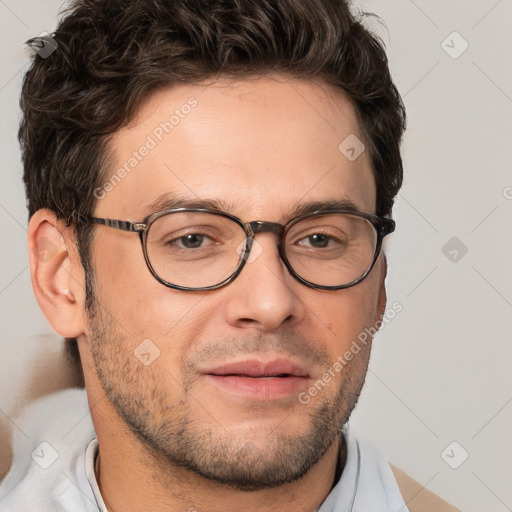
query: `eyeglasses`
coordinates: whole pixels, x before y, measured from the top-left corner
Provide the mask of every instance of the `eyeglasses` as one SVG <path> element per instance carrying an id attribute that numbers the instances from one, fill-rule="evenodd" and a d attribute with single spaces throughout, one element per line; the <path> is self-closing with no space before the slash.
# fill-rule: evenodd
<path id="1" fill-rule="evenodd" d="M 225 212 L 199 208 L 175 208 L 153 213 L 140 222 L 134 222 L 94 217 L 88 217 L 81 220 L 139 234 L 145 261 L 152 275 L 165 286 L 182 291 L 204 291 L 218 289 L 234 281 L 248 260 L 254 245 L 254 238 L 258 233 L 271 232 L 278 236 L 278 251 L 283 262 L 294 277 L 308 287 L 324 290 L 337 290 L 353 286 L 361 282 L 371 271 L 381 250 L 383 238 L 395 230 L 395 224 L 393 220 L 367 213 L 344 210 L 317 211 L 296 217 L 284 225 L 272 222 L 256 221 L 245 223 L 240 219 Z"/>

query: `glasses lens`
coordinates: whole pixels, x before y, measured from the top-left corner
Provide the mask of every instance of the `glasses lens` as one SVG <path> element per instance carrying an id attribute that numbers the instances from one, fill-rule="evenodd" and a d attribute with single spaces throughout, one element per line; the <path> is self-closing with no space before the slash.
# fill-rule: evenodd
<path id="1" fill-rule="evenodd" d="M 339 286 L 353 282 L 363 276 L 368 270 L 373 262 L 377 241 L 377 233 L 371 222 L 358 216 L 347 214 L 327 214 L 314 216 L 302 220 L 292 225 L 286 234 L 285 245 L 285 251 L 290 265 L 297 274 L 304 279 L 314 284 L 324 286 Z"/>
<path id="2" fill-rule="evenodd" d="M 152 223 L 147 235 L 147 255 L 152 268 L 160 278 L 172 284 L 189 288 L 203 288 L 217 285 L 232 275 L 236 270 L 242 257 L 245 244 L 245 232 L 239 224 L 229 218 L 211 213 L 193 212 L 173 212 L 158 218 Z"/>

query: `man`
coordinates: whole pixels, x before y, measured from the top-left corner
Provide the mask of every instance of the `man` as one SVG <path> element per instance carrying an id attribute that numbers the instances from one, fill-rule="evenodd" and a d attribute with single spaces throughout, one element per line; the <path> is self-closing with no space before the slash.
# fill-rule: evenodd
<path id="1" fill-rule="evenodd" d="M 386 312 L 384 237 L 395 230 L 390 211 L 403 176 L 399 146 L 405 123 L 403 105 L 390 77 L 383 48 L 339 0 L 209 2 L 82 0 L 75 2 L 52 35 L 28 41 L 38 54 L 24 80 L 21 103 L 24 117 L 20 131 L 30 218 L 28 236 L 32 280 L 36 298 L 51 325 L 80 359 L 86 390 L 68 390 L 36 402 L 25 414 L 35 427 L 28 440 L 14 441 L 13 464 L 0 489 L 0 510 L 139 511 L 360 511 L 455 510 L 392 467 L 373 447 L 356 439 L 345 427 L 364 383 L 372 340 L 360 334 L 377 331 Z"/>

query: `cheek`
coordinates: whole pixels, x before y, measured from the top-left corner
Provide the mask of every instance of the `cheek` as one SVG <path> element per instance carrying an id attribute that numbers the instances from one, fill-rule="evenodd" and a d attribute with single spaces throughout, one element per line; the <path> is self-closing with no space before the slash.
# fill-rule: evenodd
<path id="1" fill-rule="evenodd" d="M 200 331 L 202 320 L 209 316 L 201 313 L 202 295 L 182 292 L 168 288 L 156 280 L 147 267 L 139 241 L 135 235 L 133 240 L 106 239 L 104 235 L 98 238 L 94 251 L 95 293 L 98 305 L 106 315 L 108 313 L 129 338 L 154 339 L 165 345 L 168 339 L 177 339 L 178 343 Z M 183 334 L 190 331 L 188 337 Z"/>
<path id="2" fill-rule="evenodd" d="M 310 316 L 311 335 L 314 335 L 314 339 L 319 337 L 319 332 L 325 334 L 319 338 L 325 338 L 326 348 L 332 358 L 336 358 L 345 352 L 360 335 L 364 335 L 365 329 L 372 327 L 375 323 L 378 300 L 378 293 L 374 284 L 368 279 L 358 285 L 348 289 L 322 294 L 317 292 L 317 297 L 306 302 L 309 306 Z"/>

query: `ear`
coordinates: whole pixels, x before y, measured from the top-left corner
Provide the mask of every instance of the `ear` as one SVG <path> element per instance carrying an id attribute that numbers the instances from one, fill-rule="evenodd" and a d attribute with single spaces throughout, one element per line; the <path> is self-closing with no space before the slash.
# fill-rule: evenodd
<path id="1" fill-rule="evenodd" d="M 386 311 L 387 297 L 385 281 L 387 274 L 387 262 L 386 257 L 384 253 L 382 253 L 381 258 L 381 273 L 379 285 L 378 296 L 377 313 L 376 322 L 381 321 Z"/>
<path id="2" fill-rule="evenodd" d="M 73 228 L 69 227 L 51 211 L 47 209 L 41 209 L 36 212 L 30 220 L 28 228 L 28 242 L 31 279 L 36 298 L 49 323 L 60 336 L 68 338 L 76 338 L 84 333 L 85 325 L 84 307 L 85 303 L 85 277 L 78 253 L 73 232 Z"/>

